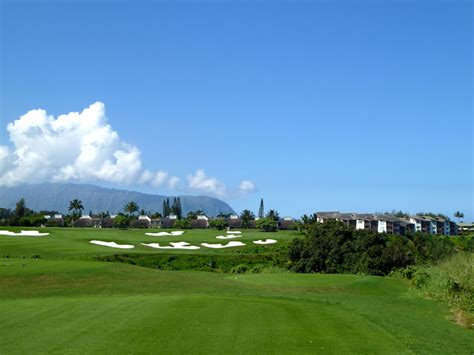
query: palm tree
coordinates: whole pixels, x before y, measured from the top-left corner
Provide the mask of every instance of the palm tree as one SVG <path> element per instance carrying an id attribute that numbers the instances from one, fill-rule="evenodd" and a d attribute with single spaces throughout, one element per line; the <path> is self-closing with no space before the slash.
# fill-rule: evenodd
<path id="1" fill-rule="evenodd" d="M 107 212 L 101 211 L 103 212 L 98 213 L 98 217 L 101 219 L 105 219 L 103 218 L 109 217 L 109 213 Z"/>
<path id="2" fill-rule="evenodd" d="M 464 218 L 464 214 L 462 212 L 458 211 L 456 211 L 454 215 L 454 217 L 458 218 L 458 223 L 459 223 L 461 218 Z"/>
<path id="3" fill-rule="evenodd" d="M 275 221 L 279 221 L 279 215 L 277 211 L 275 210 L 269 210 L 266 216 L 266 218 L 269 218 Z"/>
<path id="4" fill-rule="evenodd" d="M 301 218 L 302 229 L 306 230 L 311 225 L 317 222 L 317 217 L 316 213 L 313 213 L 313 214 L 309 216 L 305 214 Z"/>
<path id="5" fill-rule="evenodd" d="M 124 207 L 124 211 L 130 216 L 136 212 L 139 211 L 139 207 L 137 203 L 133 201 L 129 201 Z"/>
<path id="6" fill-rule="evenodd" d="M 195 211 L 189 211 L 186 218 L 190 220 L 195 220 L 200 215 L 204 215 L 204 211 L 200 209 L 199 209 Z"/>
<path id="7" fill-rule="evenodd" d="M 255 219 L 255 216 L 253 212 L 247 209 L 246 209 L 241 212 L 240 218 L 242 222 L 242 227 L 245 228 L 249 228 L 250 224 L 251 221 Z"/>
<path id="8" fill-rule="evenodd" d="M 72 211 L 73 211 L 73 215 L 72 219 L 74 222 L 75 217 L 79 215 L 84 208 L 82 204 L 82 201 L 77 199 L 73 199 L 75 200 L 70 201 L 69 209 L 67 210 Z"/>

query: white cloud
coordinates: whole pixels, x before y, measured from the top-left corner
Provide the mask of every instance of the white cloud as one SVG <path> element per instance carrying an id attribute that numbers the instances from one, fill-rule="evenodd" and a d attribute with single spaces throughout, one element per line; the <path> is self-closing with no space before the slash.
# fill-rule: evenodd
<path id="1" fill-rule="evenodd" d="M 171 189 L 175 189 L 178 185 L 181 179 L 180 178 L 176 176 L 172 176 L 168 181 L 168 187 Z"/>
<path id="2" fill-rule="evenodd" d="M 54 117 L 41 109 L 32 110 L 6 126 L 13 146 L 9 147 L 0 145 L 0 186 L 10 186 L 22 183 L 31 183 L 48 181 L 63 182 L 69 181 L 78 182 L 107 182 L 119 185 L 139 183 L 155 187 L 165 187 L 171 189 L 180 189 L 181 179 L 162 170 L 152 171 L 143 168 L 140 151 L 136 146 L 123 142 L 107 121 L 104 103 L 97 102 L 80 112 L 72 112 Z M 235 194 L 229 193 L 225 185 L 216 178 L 207 176 L 202 168 L 187 177 L 187 186 L 190 190 L 220 197 L 227 197 Z M 247 194 L 256 188 L 251 180 L 242 180 L 237 189 L 237 194 Z"/>
<path id="3" fill-rule="evenodd" d="M 238 191 L 239 193 L 244 195 L 250 193 L 254 191 L 256 187 L 254 182 L 253 182 L 249 180 L 242 180 L 239 185 L 238 187 Z"/>
<path id="4" fill-rule="evenodd" d="M 129 184 L 135 182 L 138 176 L 140 181 L 149 180 L 152 185 L 162 185 L 167 175 L 160 171 L 147 179 L 148 174 L 154 174 L 146 170 L 142 172 L 142 166 L 139 148 L 121 141 L 118 134 L 107 122 L 104 104 L 100 102 L 96 102 L 81 112 L 73 112 L 61 115 L 56 118 L 50 115 L 44 110 L 32 110 L 6 126 L 14 146 L 11 152 L 6 146 L 0 146 L 0 185 L 14 185 L 20 183 L 50 181 L 62 182 L 69 181 L 102 181 L 120 184 Z"/>
<path id="5" fill-rule="evenodd" d="M 59 116 L 55 119 L 44 110 L 32 110 L 6 126 L 15 149 L 5 155 L 6 147 L 1 148 L 2 161 L 6 161 L 7 171 L 2 171 L 0 178 L 0 185 L 13 185 L 26 182 L 57 181 L 105 181 L 117 183 L 131 183 L 141 168 L 140 151 L 134 146 L 126 144 L 120 140 L 118 135 L 106 121 L 104 106 L 101 102 L 97 102 L 80 112 L 73 112 Z"/>
<path id="6" fill-rule="evenodd" d="M 219 197 L 223 197 L 227 196 L 227 190 L 225 185 L 221 182 L 215 178 L 206 176 L 206 175 L 203 169 L 198 169 L 193 176 L 193 174 L 188 175 L 187 179 L 188 181 L 188 188 L 192 190 L 196 190 L 200 192 L 205 193 Z"/>

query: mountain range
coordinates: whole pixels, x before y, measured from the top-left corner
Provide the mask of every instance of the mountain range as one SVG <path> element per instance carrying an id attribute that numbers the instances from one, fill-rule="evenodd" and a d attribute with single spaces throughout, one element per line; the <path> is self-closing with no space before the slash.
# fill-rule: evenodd
<path id="1" fill-rule="evenodd" d="M 163 201 L 169 197 L 172 204 L 174 196 L 157 195 L 119 189 L 106 188 L 89 184 L 57 183 L 42 183 L 40 184 L 26 184 L 10 187 L 0 186 L 0 207 L 14 208 L 17 201 L 21 198 L 25 198 L 27 207 L 36 211 L 46 210 L 67 213 L 70 201 L 77 198 L 81 200 L 86 212 L 95 212 L 108 211 L 113 214 L 122 211 L 126 203 L 130 201 L 136 202 L 140 209 L 151 212 L 162 212 Z M 179 195 L 184 216 L 191 211 L 202 210 L 209 216 L 215 216 L 220 213 L 236 213 L 226 202 L 215 198 L 204 196 L 193 196 Z"/>

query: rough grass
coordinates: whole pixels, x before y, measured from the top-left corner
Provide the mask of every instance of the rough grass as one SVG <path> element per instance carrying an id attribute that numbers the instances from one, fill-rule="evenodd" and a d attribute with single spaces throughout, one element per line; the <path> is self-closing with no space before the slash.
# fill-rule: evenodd
<path id="1" fill-rule="evenodd" d="M 431 298 L 449 305 L 454 320 L 461 325 L 470 328 L 474 328 L 474 253 L 470 252 L 459 252 L 448 259 L 434 266 L 417 268 L 412 277 L 412 282 L 415 288 L 412 292 L 416 295 L 420 295 Z"/>

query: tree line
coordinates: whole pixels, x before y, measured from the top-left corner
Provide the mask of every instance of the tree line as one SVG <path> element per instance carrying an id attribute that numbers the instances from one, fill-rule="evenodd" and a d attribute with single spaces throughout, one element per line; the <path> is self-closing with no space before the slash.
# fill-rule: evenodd
<path id="1" fill-rule="evenodd" d="M 44 210 L 36 212 L 26 207 L 26 201 L 22 197 L 16 204 L 15 209 L 0 208 L 0 224 L 5 225 L 18 226 L 73 226 L 84 214 L 85 208 L 83 202 L 79 199 L 74 199 L 69 202 L 68 210 L 69 214 L 64 215 L 62 224 L 58 225 L 58 221 L 54 218 L 46 219 L 46 215 L 53 217 L 57 214 L 61 214 L 57 211 L 48 211 Z M 168 217 L 172 214 L 175 215 L 177 220 L 174 227 L 179 228 L 191 228 L 192 223 L 200 215 L 206 215 L 203 210 L 190 211 L 184 217 L 182 209 L 181 201 L 179 197 L 175 197 L 172 201 L 168 198 L 163 201 L 162 208 L 162 212 L 152 212 L 143 210 L 135 201 L 129 201 L 123 208 L 122 212 L 117 213 L 113 226 L 121 228 L 127 228 L 132 226 L 137 219 L 137 214 L 142 215 L 146 215 L 153 219 L 160 219 Z M 272 209 L 265 213 L 263 199 L 261 199 L 257 218 L 251 210 L 245 208 L 238 216 L 241 223 L 240 228 L 257 228 L 269 232 L 277 230 L 280 216 L 276 210 Z M 209 222 L 209 227 L 217 229 L 223 229 L 229 226 L 228 219 L 231 214 L 219 213 L 216 217 Z M 104 219 L 112 215 L 108 211 L 101 212 L 94 214 L 91 211 L 86 215 L 92 218 Z"/>

